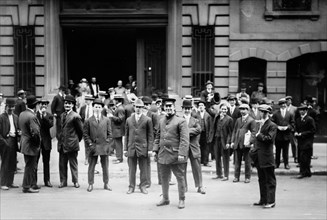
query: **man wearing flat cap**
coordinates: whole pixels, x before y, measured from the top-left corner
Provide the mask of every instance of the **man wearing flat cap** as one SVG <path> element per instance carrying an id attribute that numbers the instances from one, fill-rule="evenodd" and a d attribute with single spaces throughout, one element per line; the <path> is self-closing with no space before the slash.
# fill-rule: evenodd
<path id="1" fill-rule="evenodd" d="M 64 104 L 65 112 L 61 114 L 61 132 L 59 136 L 58 146 L 59 158 L 59 165 L 60 183 L 59 188 L 67 187 L 68 169 L 68 163 L 69 161 L 72 177 L 72 181 L 75 188 L 79 188 L 80 186 L 78 182 L 78 159 L 77 161 L 78 152 L 80 149 L 79 142 L 81 141 L 83 134 L 83 126 L 82 121 L 80 115 L 72 110 L 76 102 L 75 98 L 71 95 L 67 95 L 64 100 Z"/>
<path id="2" fill-rule="evenodd" d="M 43 175 L 44 185 L 48 187 L 52 187 L 52 185 L 50 181 L 50 158 L 52 146 L 52 139 L 50 133 L 50 129 L 53 125 L 53 116 L 51 113 L 47 112 L 47 108 L 49 103 L 49 101 L 42 99 L 40 102 L 40 108 L 37 112 L 37 117 L 40 123 L 41 132 L 40 130 L 41 138 L 41 151 L 43 163 Z M 39 153 L 38 157 L 38 161 L 39 161 L 40 155 Z"/>
<path id="3" fill-rule="evenodd" d="M 110 144 L 112 136 L 111 127 L 111 122 L 109 118 L 103 116 L 102 111 L 105 104 L 98 98 L 92 102 L 93 110 L 93 114 L 90 118 L 85 121 L 83 128 L 83 135 L 85 142 L 85 146 L 88 150 L 89 153 L 88 160 L 89 165 L 88 170 L 88 185 L 87 191 L 90 192 L 93 190 L 95 168 L 99 155 L 100 159 L 102 168 L 103 176 L 104 189 L 111 191 L 112 189 L 109 183 L 109 175 L 108 171 L 109 165 L 109 161 L 108 157 L 110 152 Z"/>
<path id="4" fill-rule="evenodd" d="M 246 93 L 246 91 L 247 87 L 245 83 L 241 83 L 240 90 L 240 92 L 236 94 L 236 100 L 237 98 L 238 102 L 241 102 L 241 98 L 244 97 L 247 99 L 248 103 L 250 102 L 250 95 Z"/>
<path id="5" fill-rule="evenodd" d="M 123 98 L 122 94 L 114 94 L 114 99 L 116 103 L 115 107 L 115 111 L 113 113 L 109 112 L 108 113 L 108 117 L 111 119 L 112 123 L 112 135 L 114 142 L 114 147 L 116 151 L 116 156 L 117 160 L 113 163 L 118 164 L 123 162 L 123 145 L 122 141 L 123 137 L 125 134 L 125 123 L 126 119 L 125 110 L 123 106 L 123 102 L 124 98 Z"/>
<path id="6" fill-rule="evenodd" d="M 287 96 L 285 97 L 286 101 L 286 110 L 293 116 L 294 120 L 295 121 L 298 116 L 297 107 L 293 106 L 292 103 L 292 96 Z M 298 157 L 297 142 L 296 138 L 294 136 L 294 128 L 293 131 L 292 130 L 290 140 L 292 152 L 292 157 L 294 158 L 294 162 L 297 163 L 298 161 Z"/>
<path id="7" fill-rule="evenodd" d="M 19 127 L 22 131 L 20 143 L 21 147 L 21 153 L 24 154 L 25 166 L 23 181 L 23 193 L 38 193 L 40 188 L 37 184 L 37 159 L 40 152 L 41 136 L 40 129 L 41 129 L 39 121 L 37 118 L 36 113 L 39 107 L 39 102 L 34 95 L 30 95 L 26 97 L 27 101 L 27 106 L 26 110 L 21 113 L 19 117 Z"/>
<path id="8" fill-rule="evenodd" d="M 312 151 L 313 147 L 314 135 L 316 131 L 316 128 L 314 119 L 308 115 L 308 108 L 306 105 L 302 105 L 298 107 L 299 114 L 300 112 L 300 117 L 296 118 L 295 127 L 295 131 L 294 136 L 297 138 L 298 142 L 298 154 L 299 156 L 298 160 L 300 167 L 300 174 L 296 177 L 300 179 L 307 177 L 311 177 L 311 168 L 310 170 Z"/>
<path id="9" fill-rule="evenodd" d="M 129 189 L 126 194 L 130 194 L 134 192 L 136 183 L 136 172 L 137 164 L 139 164 L 140 174 L 140 183 L 139 185 L 141 193 L 146 194 L 149 192 L 146 189 L 147 185 L 151 184 L 151 181 L 149 184 L 148 173 L 148 165 L 147 161 L 151 154 L 153 146 L 153 139 L 154 135 L 152 122 L 151 118 L 142 113 L 144 106 L 143 100 L 139 99 L 134 104 L 135 108 L 135 112 L 126 121 L 125 130 L 124 153 L 125 156 L 128 157 L 129 175 Z"/>
<path id="10" fill-rule="evenodd" d="M 252 205 L 256 206 L 261 206 L 264 208 L 271 208 L 275 207 L 276 182 L 275 171 L 275 163 L 273 150 L 273 146 L 277 131 L 277 125 L 270 120 L 268 115 L 272 110 L 271 106 L 265 104 L 261 104 L 259 108 L 261 119 L 256 129 L 255 136 L 255 148 L 257 151 L 257 155 L 258 161 L 254 164 L 257 168 L 258 172 L 258 178 L 260 193 L 260 200 Z"/>
<path id="11" fill-rule="evenodd" d="M 24 90 L 20 90 L 17 92 L 17 96 L 16 103 L 14 113 L 15 114 L 19 117 L 20 113 L 26 110 L 26 92 Z"/>
<path id="12" fill-rule="evenodd" d="M 160 206 L 169 205 L 169 183 L 171 170 L 175 176 L 178 182 L 179 202 L 178 208 L 181 209 L 185 208 L 185 164 L 188 158 L 189 144 L 189 133 L 186 120 L 184 118 L 176 116 L 175 103 L 175 99 L 168 98 L 164 100 L 164 108 L 166 115 L 161 118 L 159 124 L 159 129 L 155 139 L 153 151 L 154 153 L 154 157 L 158 159 L 159 167 L 161 174 L 161 178 L 163 198 L 156 206 Z"/>
<path id="13" fill-rule="evenodd" d="M 241 115 L 238 105 L 237 107 L 236 104 L 237 98 L 233 95 L 229 95 L 231 96 L 228 96 L 227 100 L 229 104 L 229 109 L 228 107 L 227 116 L 228 114 L 231 118 L 232 116 L 233 122 L 233 127 L 235 123 L 238 118 L 242 116 Z"/>
<path id="14" fill-rule="evenodd" d="M 250 145 L 251 143 L 244 144 L 245 134 L 250 133 L 252 137 L 254 137 L 255 131 L 255 125 L 256 127 L 255 121 L 249 114 L 249 104 L 241 104 L 239 107 L 242 116 L 236 120 L 232 134 L 231 146 L 234 150 L 235 156 L 235 166 L 234 168 L 235 170 L 233 183 L 240 181 L 242 158 L 244 158 L 245 164 L 245 183 L 249 183 L 251 176 L 251 161 L 249 155 Z"/>
<path id="15" fill-rule="evenodd" d="M 5 112 L 0 115 L 0 155 L 2 160 L 0 173 L 1 187 L 2 190 L 7 190 L 10 188 L 18 188 L 18 185 L 14 185 L 14 175 L 16 168 L 16 161 L 18 146 L 18 138 L 20 134 L 18 123 L 18 116 L 14 114 L 15 103 L 15 99 L 11 98 L 7 98 L 5 104 Z"/>
<path id="16" fill-rule="evenodd" d="M 264 84 L 261 82 L 259 82 L 257 86 L 257 91 L 253 91 L 251 95 L 251 99 L 256 98 L 260 101 L 262 99 L 267 96 L 266 95 L 266 94 L 264 90 Z"/>

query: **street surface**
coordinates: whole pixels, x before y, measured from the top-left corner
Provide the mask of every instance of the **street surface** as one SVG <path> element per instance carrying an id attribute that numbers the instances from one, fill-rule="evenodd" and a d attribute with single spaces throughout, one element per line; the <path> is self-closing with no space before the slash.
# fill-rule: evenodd
<path id="1" fill-rule="evenodd" d="M 186 208 L 181 210 L 177 209 L 178 201 L 177 185 L 170 186 L 170 205 L 162 207 L 156 207 L 156 203 L 160 201 L 161 187 L 157 183 L 156 163 L 152 162 L 152 185 L 147 195 L 141 194 L 137 188 L 132 195 L 127 195 L 128 185 L 128 169 L 126 157 L 122 164 L 111 164 L 115 157 L 110 157 L 109 173 L 110 177 L 109 184 L 114 188 L 112 192 L 103 190 L 101 166 L 99 163 L 96 168 L 101 173 L 95 175 L 95 183 L 93 192 L 87 192 L 87 167 L 84 163 L 84 148 L 81 141 L 81 150 L 78 157 L 79 161 L 79 181 L 81 188 L 76 189 L 71 182 L 71 176 L 69 171 L 68 187 L 59 190 L 58 155 L 56 148 L 56 141 L 54 141 L 51 162 L 51 181 L 54 187 L 48 188 L 43 186 L 42 163 L 39 162 L 38 183 L 42 187 L 39 194 L 28 194 L 22 193 L 22 188 L 5 191 L 0 191 L 0 219 L 327 219 L 327 177 L 324 172 L 315 174 L 310 178 L 300 179 L 294 179 L 294 175 L 298 170 L 293 162 L 289 165 L 293 168 L 289 171 L 280 168 L 276 170 L 277 178 L 276 207 L 268 210 L 251 205 L 259 199 L 259 188 L 255 171 L 249 184 L 244 183 L 244 174 L 243 172 L 239 183 L 233 183 L 233 167 L 231 163 L 231 172 L 228 181 L 213 180 L 214 172 L 214 166 L 208 168 L 203 166 L 203 181 L 207 194 L 203 195 L 196 192 L 193 181 L 190 167 L 188 167 L 188 191 L 185 202 Z M 319 166 L 319 170 L 326 170 L 326 144 L 321 144 L 319 149 L 314 151 L 318 156 L 318 160 L 313 160 L 313 171 Z M 24 172 L 20 171 L 15 176 L 15 183 L 21 185 Z M 18 167 L 24 168 L 22 155 L 20 154 Z"/>

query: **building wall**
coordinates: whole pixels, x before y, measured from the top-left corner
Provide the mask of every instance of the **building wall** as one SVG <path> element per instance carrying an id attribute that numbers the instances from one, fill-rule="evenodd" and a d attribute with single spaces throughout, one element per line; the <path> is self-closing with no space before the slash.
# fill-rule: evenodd
<path id="1" fill-rule="evenodd" d="M 40 97 L 44 95 L 44 87 L 46 75 L 44 70 L 45 62 L 45 51 L 44 46 L 45 42 L 44 37 L 45 33 L 44 26 L 45 21 L 44 16 L 44 4 L 43 0 L 34 0 L 26 1 L 14 0 L 8 1 L 0 0 L 0 91 L 6 96 L 15 96 L 15 86 L 14 51 L 13 26 L 35 26 L 35 62 L 36 66 L 35 71 L 35 82 L 36 86 L 35 91 L 36 95 Z"/>

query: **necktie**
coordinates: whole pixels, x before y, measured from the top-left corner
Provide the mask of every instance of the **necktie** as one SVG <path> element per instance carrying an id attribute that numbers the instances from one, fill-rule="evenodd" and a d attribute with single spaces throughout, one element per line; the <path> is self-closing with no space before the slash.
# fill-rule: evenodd
<path id="1" fill-rule="evenodd" d="M 284 109 L 280 110 L 282 111 L 282 116 L 284 119 L 285 115 L 285 110 Z"/>
<path id="2" fill-rule="evenodd" d="M 65 123 L 67 114 L 66 112 L 64 113 L 63 114 L 63 123 Z"/>
<path id="3" fill-rule="evenodd" d="M 99 117 L 96 118 L 97 122 L 98 124 L 99 122 Z"/>
<path id="4" fill-rule="evenodd" d="M 89 117 L 89 106 L 87 106 L 86 109 L 86 119 L 90 118 Z"/>

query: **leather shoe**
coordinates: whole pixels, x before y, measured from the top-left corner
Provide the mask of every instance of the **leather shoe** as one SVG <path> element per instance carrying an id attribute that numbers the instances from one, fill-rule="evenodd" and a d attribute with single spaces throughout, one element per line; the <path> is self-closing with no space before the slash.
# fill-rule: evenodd
<path id="1" fill-rule="evenodd" d="M 204 164 L 205 167 L 213 167 L 209 164 Z"/>
<path id="2" fill-rule="evenodd" d="M 50 181 L 47 181 L 45 184 L 46 187 L 53 187 Z"/>
<path id="3" fill-rule="evenodd" d="M 35 185 L 31 187 L 33 188 L 31 189 L 37 190 L 41 189 L 41 187 L 37 185 Z"/>
<path id="4" fill-rule="evenodd" d="M 27 188 L 29 189 L 24 189 L 22 190 L 24 194 L 25 193 L 38 193 L 39 191 L 39 190 L 31 188 Z"/>
<path id="5" fill-rule="evenodd" d="M 93 189 L 93 185 L 89 185 L 87 189 L 88 192 L 91 192 Z"/>
<path id="6" fill-rule="evenodd" d="M 8 187 L 11 188 L 19 188 L 19 186 L 14 184 L 12 184 Z"/>
<path id="7" fill-rule="evenodd" d="M 58 187 L 61 188 L 67 187 L 67 183 L 60 183 Z"/>
<path id="8" fill-rule="evenodd" d="M 117 160 L 113 162 L 114 164 L 118 164 L 123 162 L 123 160 Z"/>
<path id="9" fill-rule="evenodd" d="M 290 169 L 290 167 L 287 163 L 287 165 L 285 165 L 285 169 L 288 170 Z"/>
<path id="10" fill-rule="evenodd" d="M 107 190 L 112 191 L 112 189 L 110 185 L 108 184 L 104 184 L 104 189 Z"/>
<path id="11" fill-rule="evenodd" d="M 146 188 L 150 188 L 151 186 L 151 184 L 149 184 L 145 185 Z"/>
<path id="12" fill-rule="evenodd" d="M 141 187 L 140 189 L 141 193 L 146 194 L 148 194 L 148 192 L 145 187 Z"/>
<path id="13" fill-rule="evenodd" d="M 170 201 L 168 200 L 163 199 L 158 203 L 157 202 L 156 206 L 160 206 L 169 205 Z"/>
<path id="14" fill-rule="evenodd" d="M 244 182 L 245 183 L 250 183 L 250 179 L 246 178 Z"/>
<path id="15" fill-rule="evenodd" d="M 176 183 L 171 181 L 170 180 L 169 185 L 175 185 Z"/>
<path id="16" fill-rule="evenodd" d="M 131 186 L 127 192 L 127 194 L 131 194 L 134 193 L 134 188 L 131 188 Z"/>
<path id="17" fill-rule="evenodd" d="M 224 177 L 222 176 L 216 176 L 211 179 L 222 179 Z"/>
<path id="18" fill-rule="evenodd" d="M 203 187 L 199 187 L 197 191 L 197 192 L 202 194 L 206 194 L 205 189 L 204 191 Z"/>
<path id="19" fill-rule="evenodd" d="M 299 179 L 301 179 L 305 177 L 304 175 L 298 175 L 294 178 Z"/>
<path id="20" fill-rule="evenodd" d="M 269 204 L 270 203 L 266 204 L 262 207 L 265 208 L 271 208 L 275 207 L 275 203 L 271 203 Z"/>
<path id="21" fill-rule="evenodd" d="M 1 189 L 4 190 L 9 190 L 9 187 L 5 186 L 1 186 Z"/>
<path id="22" fill-rule="evenodd" d="M 184 209 L 185 207 L 185 201 L 183 200 L 179 200 L 178 209 Z"/>
<path id="23" fill-rule="evenodd" d="M 234 178 L 233 182 L 236 183 L 234 182 L 239 182 L 239 178 Z"/>
<path id="24" fill-rule="evenodd" d="M 228 181 L 229 178 L 228 177 L 224 177 L 221 181 Z"/>
<path id="25" fill-rule="evenodd" d="M 260 201 L 252 204 L 254 205 L 252 206 L 262 206 L 266 204 Z"/>
<path id="26" fill-rule="evenodd" d="M 74 187 L 77 188 L 81 187 L 80 186 L 78 182 L 76 182 L 75 184 L 74 182 Z"/>

